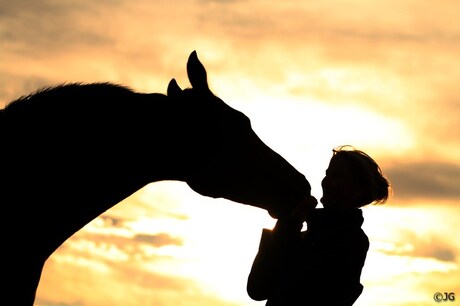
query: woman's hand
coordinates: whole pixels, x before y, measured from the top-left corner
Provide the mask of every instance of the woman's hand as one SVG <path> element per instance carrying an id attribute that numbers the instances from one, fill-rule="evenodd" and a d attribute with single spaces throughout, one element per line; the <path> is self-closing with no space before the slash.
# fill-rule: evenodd
<path id="1" fill-rule="evenodd" d="M 290 218 L 299 222 L 303 223 L 306 219 L 311 210 L 312 210 L 316 207 L 318 203 L 317 199 L 313 196 L 309 195 L 311 196 L 307 197 L 295 207 L 291 213 Z"/>
<path id="2" fill-rule="evenodd" d="M 311 196 L 307 197 L 295 207 L 291 213 L 289 218 L 295 227 L 297 231 L 301 230 L 303 226 L 303 222 L 306 221 L 307 217 L 312 210 L 317 206 L 318 202 L 316 198 L 310 195 Z"/>
<path id="3" fill-rule="evenodd" d="M 278 220 L 275 228 L 275 232 L 281 233 L 281 235 L 287 234 L 288 235 L 292 235 L 300 232 L 303 226 L 303 222 L 307 220 L 306 219 L 309 213 L 317 206 L 318 202 L 316 198 L 312 196 L 309 196 L 305 198 L 294 208 L 289 216 Z"/>

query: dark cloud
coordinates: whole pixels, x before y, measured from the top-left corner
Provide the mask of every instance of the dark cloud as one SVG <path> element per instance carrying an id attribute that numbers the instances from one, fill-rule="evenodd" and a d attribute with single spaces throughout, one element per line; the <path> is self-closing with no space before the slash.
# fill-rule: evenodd
<path id="1" fill-rule="evenodd" d="M 438 200 L 442 199 L 449 200 L 460 200 L 460 164 L 429 161 L 425 162 L 415 162 L 397 163 L 385 168 L 385 172 L 392 184 L 395 198 L 402 199 L 421 199 L 419 198 Z"/>
<path id="2" fill-rule="evenodd" d="M 458 255 L 458 250 L 449 239 L 440 235 L 430 234 L 427 236 L 422 236 L 413 231 L 404 231 L 400 233 L 401 239 L 395 243 L 393 249 L 379 250 L 382 252 L 389 255 L 407 256 L 425 258 L 431 258 L 445 262 L 456 262 Z"/>
<path id="3" fill-rule="evenodd" d="M 443 261 L 454 261 L 456 257 L 456 255 L 455 251 L 447 246 L 441 246 L 437 245 L 424 250 L 419 254 L 422 256 L 426 257 L 430 257 Z"/>
<path id="4" fill-rule="evenodd" d="M 8 1 L 0 7 L 2 18 L 2 30 L 0 33 L 1 44 L 4 50 L 30 56 L 39 56 L 57 52 L 67 52 L 72 50 L 78 46 L 98 46 L 113 42 L 112 40 L 96 29 L 92 27 L 82 25 L 82 14 L 86 14 L 86 21 L 90 24 L 97 20 L 97 8 L 92 9 L 88 8 L 89 1 L 77 2 L 73 2 L 71 6 L 68 2 L 50 1 Z"/>
<path id="5" fill-rule="evenodd" d="M 42 299 L 44 298 L 37 297 L 36 302 L 37 305 L 56 306 L 84 306 L 85 304 L 81 302 L 77 301 L 78 302 L 71 302 L 55 301 L 47 299 Z"/>
<path id="6" fill-rule="evenodd" d="M 412 238 L 409 243 L 413 245 L 413 249 L 406 254 L 408 255 L 416 257 L 433 258 L 441 261 L 450 262 L 454 262 L 457 256 L 457 252 L 456 250 L 447 239 L 435 235 L 427 238 L 418 236 L 414 233 Z"/>
<path id="7" fill-rule="evenodd" d="M 449 262 L 454 262 L 457 256 L 456 252 L 452 247 L 444 245 L 434 244 L 429 244 L 431 245 L 416 246 L 413 251 L 390 251 L 386 250 L 382 251 L 384 253 L 388 255 L 403 255 L 415 257 L 432 258 L 442 261 Z"/>
<path id="8" fill-rule="evenodd" d="M 99 217 L 102 222 L 103 223 L 97 227 L 101 230 L 98 232 L 82 232 L 82 238 L 92 241 L 98 244 L 108 243 L 130 254 L 133 250 L 141 252 L 141 244 L 146 244 L 158 248 L 168 245 L 183 246 L 183 240 L 177 237 L 173 237 L 167 233 L 157 233 L 153 234 L 143 233 L 136 233 L 133 238 L 123 235 L 117 234 L 117 230 L 123 230 L 132 231 L 127 223 L 127 220 L 106 214 L 104 214 Z"/>
<path id="9" fill-rule="evenodd" d="M 124 220 L 120 218 L 115 217 L 107 214 L 104 214 L 99 217 L 103 220 L 104 224 L 104 226 L 110 226 L 119 227 L 123 226 Z"/>
<path id="10" fill-rule="evenodd" d="M 181 238 L 171 237 L 168 233 L 148 234 L 138 234 L 133 237 L 128 237 L 116 234 L 106 234 L 81 232 L 76 236 L 69 239 L 71 243 L 65 244 L 59 248 L 62 255 L 64 253 L 72 254 L 72 256 L 99 261 L 109 265 L 120 262 L 120 258 L 112 253 L 122 254 L 131 260 L 141 262 L 154 262 L 163 260 L 166 256 L 158 255 L 153 252 L 153 248 L 160 248 L 166 246 L 175 246 L 179 247 L 183 245 L 183 241 Z M 73 248 L 72 243 L 91 246 L 89 249 Z"/>
<path id="11" fill-rule="evenodd" d="M 158 234 L 151 235 L 147 234 L 139 234 L 134 237 L 134 240 L 138 242 L 145 243 L 152 245 L 156 247 L 161 247 L 167 245 L 172 245 L 181 246 L 183 243 L 182 239 L 177 238 L 173 237 L 166 233 L 160 233 Z"/>

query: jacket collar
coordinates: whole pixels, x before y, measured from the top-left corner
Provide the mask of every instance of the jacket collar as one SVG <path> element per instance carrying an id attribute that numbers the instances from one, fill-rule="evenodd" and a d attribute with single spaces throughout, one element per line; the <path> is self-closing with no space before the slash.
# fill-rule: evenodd
<path id="1" fill-rule="evenodd" d="M 311 228 L 320 227 L 327 226 L 325 227 L 356 228 L 360 228 L 364 221 L 362 210 L 357 208 L 355 209 L 341 209 L 321 208 L 317 208 L 319 209 L 314 209 L 307 219 L 306 221 L 308 226 Z"/>

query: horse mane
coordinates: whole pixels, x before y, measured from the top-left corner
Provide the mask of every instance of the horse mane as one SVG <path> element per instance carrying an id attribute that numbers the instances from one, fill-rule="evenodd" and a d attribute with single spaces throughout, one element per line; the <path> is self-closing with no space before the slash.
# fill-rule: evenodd
<path id="1" fill-rule="evenodd" d="M 82 89 L 86 89 L 86 93 L 93 92 L 100 94 L 108 94 L 113 96 L 121 94 L 123 95 L 136 93 L 134 90 L 127 86 L 110 82 L 97 82 L 93 83 L 77 82 L 73 82 L 71 83 L 64 83 L 42 87 L 28 94 L 21 96 L 17 99 L 7 104 L 3 109 L 6 111 L 19 105 L 30 103 L 26 101 L 37 100 L 43 100 L 43 101 L 59 97 L 57 96 L 67 95 L 67 97 L 77 97 L 82 95 Z"/>

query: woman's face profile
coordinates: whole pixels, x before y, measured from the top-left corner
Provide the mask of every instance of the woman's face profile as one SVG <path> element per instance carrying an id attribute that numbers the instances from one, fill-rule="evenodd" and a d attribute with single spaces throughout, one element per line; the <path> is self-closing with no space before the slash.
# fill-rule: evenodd
<path id="1" fill-rule="evenodd" d="M 326 174 L 322 181 L 323 196 L 320 201 L 325 208 L 350 208 L 355 207 L 358 200 L 356 187 L 354 183 L 353 176 L 350 166 L 346 159 L 337 155 L 331 158 L 329 165 L 326 171 Z"/>

